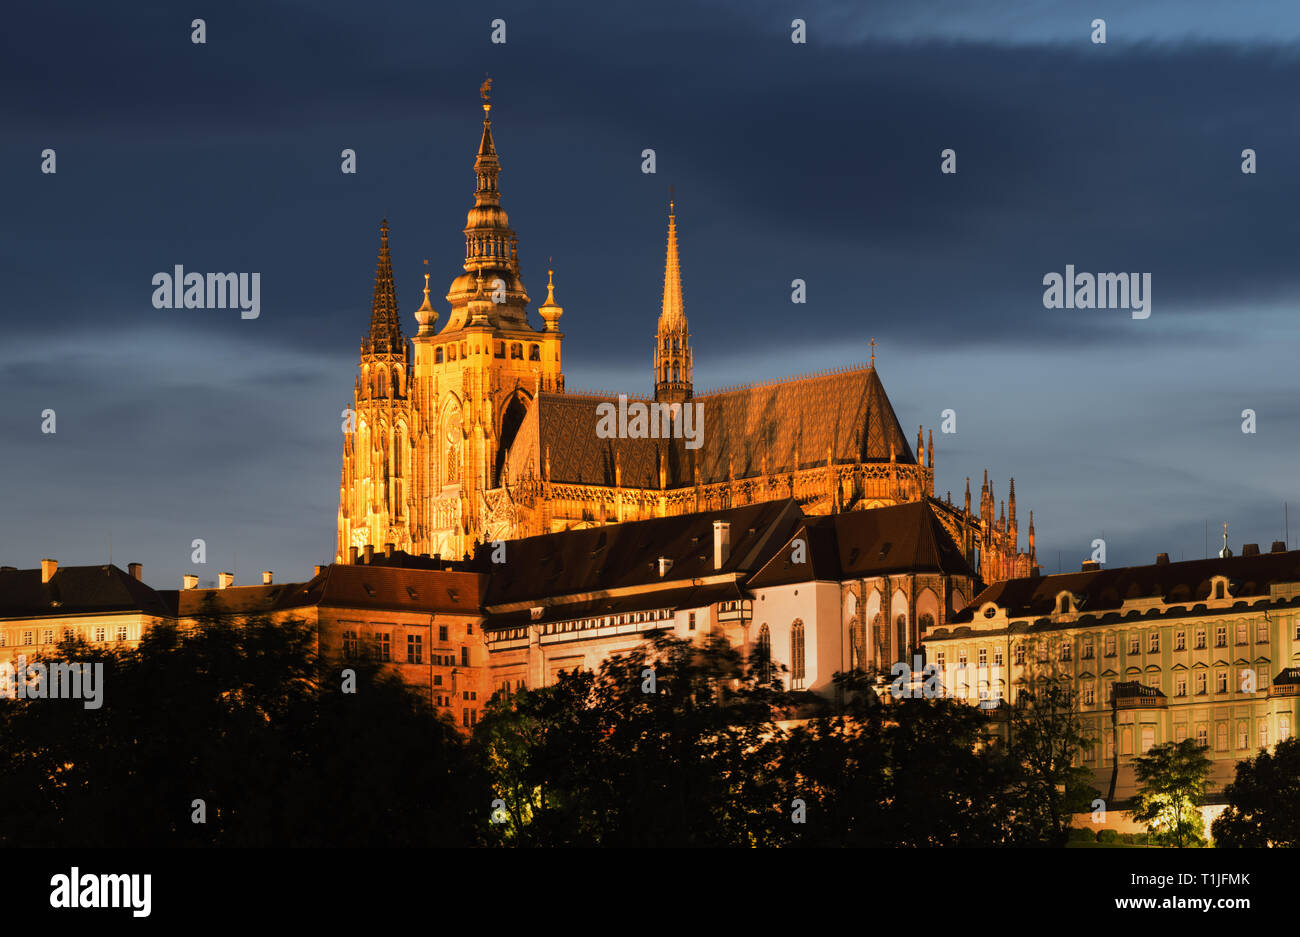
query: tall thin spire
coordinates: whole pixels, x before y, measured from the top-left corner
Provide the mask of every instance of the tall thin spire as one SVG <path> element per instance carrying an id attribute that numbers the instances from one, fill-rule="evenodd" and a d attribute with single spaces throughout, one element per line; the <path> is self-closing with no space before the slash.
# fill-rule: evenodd
<path id="1" fill-rule="evenodd" d="M 670 207 L 662 309 L 661 320 L 670 323 L 674 323 L 684 319 L 684 307 L 675 217 L 675 203 L 670 198 Z"/>
<path id="2" fill-rule="evenodd" d="M 389 228 L 385 218 L 380 227 L 381 240 L 372 305 L 372 316 L 367 351 L 372 354 L 402 354 L 405 348 L 405 341 L 401 332 L 389 244 Z"/>
<path id="3" fill-rule="evenodd" d="M 655 400 L 667 402 L 683 402 L 693 397 L 693 369 L 692 354 L 689 343 L 689 330 L 684 308 L 675 218 L 675 203 L 670 197 L 668 235 L 665 268 L 663 301 L 658 323 L 653 359 Z"/>

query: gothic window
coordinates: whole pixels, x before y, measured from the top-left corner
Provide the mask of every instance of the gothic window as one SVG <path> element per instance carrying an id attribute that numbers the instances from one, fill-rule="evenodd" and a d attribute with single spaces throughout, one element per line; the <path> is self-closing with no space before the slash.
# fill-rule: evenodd
<path id="1" fill-rule="evenodd" d="M 756 648 L 760 670 L 760 681 L 767 684 L 772 679 L 770 631 L 768 626 L 765 622 L 760 628 Z"/>
<path id="2" fill-rule="evenodd" d="M 804 623 L 797 618 L 792 625 L 791 638 L 791 666 L 792 688 L 798 689 L 803 688 L 805 677 L 805 636 Z"/>
<path id="3" fill-rule="evenodd" d="M 535 344 L 531 344 L 529 351 L 529 361 L 540 361 L 541 359 L 539 346 Z"/>
<path id="4" fill-rule="evenodd" d="M 897 640 L 895 658 L 901 659 L 904 652 L 908 645 L 907 636 L 907 621 L 905 615 L 900 614 L 896 618 L 895 624 Z"/>
<path id="5" fill-rule="evenodd" d="M 852 660 L 850 665 L 855 669 L 866 669 L 866 652 L 864 628 L 864 624 L 855 617 L 851 620 L 850 627 Z"/>
<path id="6" fill-rule="evenodd" d="M 922 635 L 933 629 L 935 623 L 932 615 L 928 613 L 925 613 L 920 616 L 919 622 Z"/>
<path id="7" fill-rule="evenodd" d="M 875 645 L 875 658 L 877 662 L 883 663 L 888 659 L 889 639 L 887 626 L 883 614 L 877 613 L 874 617 L 872 623 L 873 638 Z"/>
<path id="8" fill-rule="evenodd" d="M 376 373 L 376 396 L 382 398 L 387 397 L 388 379 L 387 371 L 381 370 Z"/>

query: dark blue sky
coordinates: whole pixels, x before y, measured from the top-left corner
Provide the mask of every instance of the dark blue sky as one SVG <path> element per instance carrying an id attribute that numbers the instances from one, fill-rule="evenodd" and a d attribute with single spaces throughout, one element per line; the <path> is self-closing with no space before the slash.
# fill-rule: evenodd
<path id="1" fill-rule="evenodd" d="M 368 317 L 380 218 L 389 218 L 403 324 L 412 333 L 427 257 L 438 307 L 460 263 L 480 119 L 478 84 L 491 72 L 503 194 L 535 305 L 544 297 L 547 256 L 554 255 L 569 387 L 645 392 L 662 279 L 666 187 L 676 185 L 685 295 L 700 389 L 862 361 L 874 336 L 880 373 L 906 431 L 939 426 L 942 409 L 958 411 L 958 433 L 936 437 L 939 494 L 991 470 L 999 500 L 1014 473 L 1023 519 L 1034 508 L 1044 568 L 1073 568 L 1104 535 L 1110 565 L 1149 562 L 1156 551 L 1197 558 L 1228 520 L 1232 545 L 1281 538 L 1283 501 L 1300 507 L 1296 351 L 1300 182 L 1295 90 L 1300 84 L 1300 8 L 1292 3 L 1161 2 L 592 4 L 503 2 L 492 7 L 255 1 L 181 10 L 171 3 L 24 5 L 9 12 L 0 45 L 0 396 L 0 563 L 30 568 L 44 555 L 79 564 L 114 561 L 142 561 L 150 584 L 175 588 L 186 571 L 208 579 L 237 563 L 240 583 L 267 567 L 288 580 L 333 557 L 341 440 L 338 412 L 347 405 Z M 193 271 L 260 271 L 262 315 L 244 322 L 236 311 L 154 310 L 150 278 L 178 263 Z M 1043 275 L 1069 264 L 1080 270 L 1151 272 L 1153 314 L 1043 308 Z M 192 570 L 189 542 L 207 540 L 209 565 Z M 792 278 L 808 281 L 808 305 L 789 303 Z M 788 41 L 793 16 L 807 20 L 807 45 Z M 938 173 L 943 148 L 957 150 L 958 174 Z M 207 45 L 190 43 L 192 17 L 207 19 Z M 338 171 L 343 148 L 357 150 L 358 175 Z M 1244 147 L 1258 151 L 1258 174 L 1239 172 Z M 39 173 L 44 148 L 57 149 L 57 175 Z M 1107 19 L 1107 45 L 1089 41 L 1093 18 Z M 639 171 L 643 148 L 657 150 L 658 174 Z M 43 409 L 57 410 L 57 435 L 39 432 Z M 507 43 L 489 42 L 494 17 L 507 20 Z M 1258 433 L 1241 433 L 1242 409 L 1257 410 Z"/>

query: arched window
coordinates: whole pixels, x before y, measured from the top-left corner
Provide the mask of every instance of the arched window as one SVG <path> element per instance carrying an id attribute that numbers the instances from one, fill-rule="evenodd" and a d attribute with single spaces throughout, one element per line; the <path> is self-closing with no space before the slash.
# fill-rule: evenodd
<path id="1" fill-rule="evenodd" d="M 933 617 L 930 613 L 925 613 L 920 616 L 919 623 L 921 632 L 923 635 L 932 629 L 933 629 L 935 622 Z"/>
<path id="2" fill-rule="evenodd" d="M 540 361 L 541 359 L 539 346 L 535 344 L 531 344 L 529 352 L 529 361 Z"/>
<path id="3" fill-rule="evenodd" d="M 510 349 L 510 358 L 515 359 L 522 360 L 523 356 L 522 345 L 519 343 L 512 343 Z"/>
<path id="4" fill-rule="evenodd" d="M 803 689 L 805 677 L 805 632 L 802 620 L 797 619 L 792 623 L 791 636 L 791 666 L 792 688 L 797 689 Z"/>
<path id="5" fill-rule="evenodd" d="M 504 342 L 498 342 L 496 348 L 495 357 L 500 358 L 504 358 L 506 355 Z"/>
<path id="6" fill-rule="evenodd" d="M 878 612 L 873 616 L 871 629 L 876 661 L 882 664 L 886 661 L 889 651 L 889 638 L 887 626 L 883 614 Z"/>
<path id="7" fill-rule="evenodd" d="M 765 622 L 760 628 L 756 648 L 760 670 L 760 679 L 762 683 L 769 683 L 772 677 L 770 629 Z"/>
<path id="8" fill-rule="evenodd" d="M 902 660 L 908 646 L 907 623 L 906 615 L 901 614 L 896 617 L 895 625 L 896 627 L 896 633 L 895 660 Z"/>
<path id="9" fill-rule="evenodd" d="M 444 350 L 442 347 L 438 347 L 435 352 L 435 363 L 439 364 L 444 363 Z"/>

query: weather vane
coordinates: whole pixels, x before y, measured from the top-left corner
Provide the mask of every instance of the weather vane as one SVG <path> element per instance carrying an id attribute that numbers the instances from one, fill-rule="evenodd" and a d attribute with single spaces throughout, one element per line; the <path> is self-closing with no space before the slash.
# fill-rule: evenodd
<path id="1" fill-rule="evenodd" d="M 485 79 L 481 86 L 480 91 L 481 96 L 484 102 L 490 102 L 490 97 L 492 81 L 490 77 L 485 77 Z"/>

